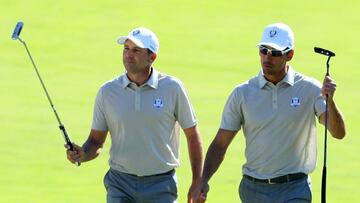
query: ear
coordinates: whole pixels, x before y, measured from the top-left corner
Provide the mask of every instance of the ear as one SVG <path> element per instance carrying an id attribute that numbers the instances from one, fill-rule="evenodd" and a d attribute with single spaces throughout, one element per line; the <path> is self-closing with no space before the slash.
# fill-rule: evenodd
<path id="1" fill-rule="evenodd" d="M 286 60 L 289 61 L 293 58 L 294 54 L 294 50 L 292 50 L 286 54 Z"/>
<path id="2" fill-rule="evenodd" d="M 157 56 L 155 53 L 151 53 L 150 58 L 152 61 L 156 61 L 154 60 L 158 57 Z"/>

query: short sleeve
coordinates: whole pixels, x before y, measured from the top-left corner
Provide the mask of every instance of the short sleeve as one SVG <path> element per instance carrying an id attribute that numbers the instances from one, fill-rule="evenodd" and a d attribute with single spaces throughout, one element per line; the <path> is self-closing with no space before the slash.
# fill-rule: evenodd
<path id="1" fill-rule="evenodd" d="M 322 95 L 321 96 L 321 92 L 315 99 L 314 110 L 315 110 L 315 114 L 318 118 L 322 113 L 324 113 L 326 109 L 326 102 Z"/>
<path id="2" fill-rule="evenodd" d="M 98 92 L 95 101 L 94 108 L 92 125 L 92 129 L 102 131 L 107 131 L 108 129 L 106 122 L 106 119 L 104 109 L 103 100 L 104 100 L 103 96 L 102 87 Z"/>
<path id="3" fill-rule="evenodd" d="M 182 82 L 178 81 L 178 85 L 177 100 L 176 102 L 177 104 L 175 108 L 175 116 L 180 125 L 182 129 L 184 129 L 195 126 L 197 122 L 196 120 L 196 116 L 192 106 L 189 98 L 185 89 L 181 83 Z"/>
<path id="4" fill-rule="evenodd" d="M 229 97 L 225 105 L 222 115 L 221 125 L 220 128 L 226 130 L 237 131 L 241 129 L 242 119 L 243 121 L 243 116 L 241 112 L 241 102 L 239 94 L 237 88 L 235 88 Z"/>

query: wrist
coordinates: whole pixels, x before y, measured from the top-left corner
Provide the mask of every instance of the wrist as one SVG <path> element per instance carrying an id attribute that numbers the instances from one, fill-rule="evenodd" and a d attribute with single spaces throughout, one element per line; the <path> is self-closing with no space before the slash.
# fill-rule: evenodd
<path id="1" fill-rule="evenodd" d="M 192 184 L 197 184 L 201 183 L 201 177 L 197 177 L 199 178 L 193 178 L 192 180 Z"/>
<path id="2" fill-rule="evenodd" d="M 209 180 L 208 178 L 204 177 L 202 177 L 200 182 L 201 182 L 202 185 L 207 184 L 208 184 Z"/>
<path id="3" fill-rule="evenodd" d="M 329 98 L 327 102 L 328 102 L 328 106 L 331 107 L 335 106 L 335 100 L 334 102 L 333 98 Z"/>

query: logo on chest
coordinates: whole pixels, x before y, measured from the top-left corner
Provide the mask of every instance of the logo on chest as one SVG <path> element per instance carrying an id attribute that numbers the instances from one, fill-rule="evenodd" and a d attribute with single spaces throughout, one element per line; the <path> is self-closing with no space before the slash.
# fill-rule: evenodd
<path id="1" fill-rule="evenodd" d="M 300 99 L 297 97 L 293 97 L 291 100 L 290 106 L 291 105 L 292 107 L 296 107 L 300 106 L 301 102 L 300 104 Z"/>
<path id="2" fill-rule="evenodd" d="M 159 99 L 155 99 L 153 106 L 156 108 L 161 108 L 165 105 L 164 104 L 162 100 L 158 98 Z"/>

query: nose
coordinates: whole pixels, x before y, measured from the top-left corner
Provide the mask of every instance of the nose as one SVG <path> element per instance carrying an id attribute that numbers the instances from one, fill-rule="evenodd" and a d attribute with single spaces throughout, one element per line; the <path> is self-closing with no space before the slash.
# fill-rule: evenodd
<path id="1" fill-rule="evenodd" d="M 265 56 L 268 60 L 272 59 L 272 57 L 271 53 L 268 52 L 266 56 Z"/>
<path id="2" fill-rule="evenodd" d="M 261 59 L 262 63 L 267 64 L 272 64 L 273 57 L 272 56 L 269 52 L 265 55 L 266 54 L 262 54 Z"/>
<path id="3" fill-rule="evenodd" d="M 123 53 L 124 58 L 129 59 L 129 58 L 133 58 L 133 56 L 131 52 L 132 51 L 126 50 L 124 50 Z"/>

